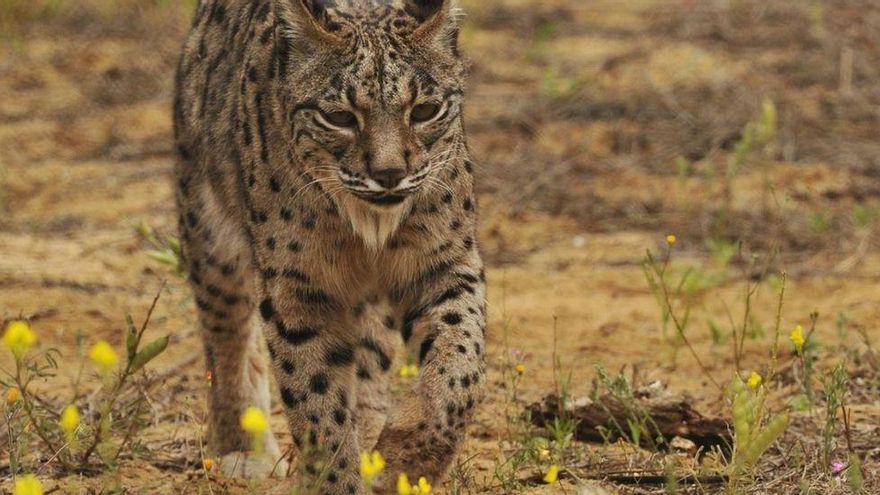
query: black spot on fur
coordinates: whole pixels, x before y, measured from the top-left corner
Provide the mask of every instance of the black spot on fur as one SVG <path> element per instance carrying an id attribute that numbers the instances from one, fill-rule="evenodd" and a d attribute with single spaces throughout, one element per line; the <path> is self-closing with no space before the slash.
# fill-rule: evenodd
<path id="1" fill-rule="evenodd" d="M 276 325 L 279 336 L 289 343 L 296 346 L 303 345 L 307 343 L 319 335 L 316 329 L 309 327 L 304 327 L 292 329 L 288 328 L 281 322 L 277 322 Z"/>
<path id="2" fill-rule="evenodd" d="M 258 12 L 256 18 L 259 23 L 265 22 L 270 10 L 270 6 L 269 2 L 265 2 L 262 6 Z"/>
<path id="3" fill-rule="evenodd" d="M 391 365 L 391 359 L 376 341 L 368 338 L 363 338 L 360 343 L 360 346 L 374 353 L 377 357 L 379 361 L 379 364 L 383 371 L 389 370 Z"/>
<path id="4" fill-rule="evenodd" d="M 328 376 L 324 373 L 318 373 L 311 377 L 310 384 L 310 388 L 312 392 L 317 394 L 322 395 L 326 394 L 328 388 L 329 382 Z"/>
<path id="5" fill-rule="evenodd" d="M 299 301 L 305 304 L 315 306 L 327 306 L 335 303 L 334 299 L 328 294 L 322 291 L 315 289 L 310 289 L 298 288 L 294 290 L 296 296 Z"/>
<path id="6" fill-rule="evenodd" d="M 282 273 L 285 278 L 293 279 L 303 283 L 309 283 L 309 277 L 304 273 L 296 269 L 292 268 L 287 268 Z"/>
<path id="7" fill-rule="evenodd" d="M 425 338 L 420 346 L 419 361 L 420 366 L 424 363 L 428 353 L 432 350 L 435 339 L 435 336 L 432 335 Z"/>
<path id="8" fill-rule="evenodd" d="M 287 408 L 294 408 L 301 404 L 305 399 L 304 394 L 297 394 L 285 387 L 281 387 L 281 394 L 282 400 Z"/>
<path id="9" fill-rule="evenodd" d="M 261 315 L 265 321 L 269 321 L 273 318 L 275 314 L 275 310 L 271 299 L 267 298 L 261 302 L 259 307 Z"/>
<path id="10" fill-rule="evenodd" d="M 396 323 L 393 317 L 389 315 L 390 316 L 386 316 L 383 322 L 385 327 L 390 330 L 394 330 L 396 325 Z"/>
<path id="11" fill-rule="evenodd" d="M 343 366 L 351 364 L 354 359 L 354 353 L 352 348 L 344 345 L 340 345 L 328 351 L 325 357 L 325 362 L 331 366 Z"/>
<path id="12" fill-rule="evenodd" d="M 371 380 L 372 377 L 370 373 L 366 368 L 362 367 L 358 367 L 356 374 L 359 379 L 364 380 Z"/>
<path id="13" fill-rule="evenodd" d="M 413 327 L 416 321 L 424 315 L 424 308 L 416 308 L 409 311 L 404 317 L 402 331 L 402 339 L 407 343 L 412 336 L 413 331 Z"/>
<path id="14" fill-rule="evenodd" d="M 345 422 L 347 418 L 347 414 L 345 410 L 341 409 L 337 409 L 333 411 L 333 417 L 334 421 L 337 425 L 342 426 Z"/>
<path id="15" fill-rule="evenodd" d="M 282 359 L 281 367 L 284 372 L 289 375 L 293 373 L 295 369 L 294 363 L 286 359 L 284 359 L 283 361 Z"/>
<path id="16" fill-rule="evenodd" d="M 443 322 L 449 325 L 458 325 L 462 320 L 461 314 L 454 312 L 447 312 L 442 318 Z"/>

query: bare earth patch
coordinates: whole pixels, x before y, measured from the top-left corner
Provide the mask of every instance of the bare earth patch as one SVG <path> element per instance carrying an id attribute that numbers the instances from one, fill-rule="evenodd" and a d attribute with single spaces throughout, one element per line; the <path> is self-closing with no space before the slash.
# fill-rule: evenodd
<path id="1" fill-rule="evenodd" d="M 833 461 L 861 458 L 865 493 L 880 493 L 880 356 L 880 306 L 877 302 L 880 267 L 875 231 L 880 210 L 880 50 L 880 14 L 874 1 L 830 1 L 817 11 L 796 2 L 506 0 L 493 2 L 470 1 L 462 41 L 473 65 L 467 120 L 481 180 L 481 245 L 490 264 L 489 392 L 450 480 L 438 493 L 664 493 L 674 484 L 681 493 L 722 493 L 724 458 L 685 449 L 645 449 L 620 441 L 555 443 L 551 426 L 524 427 L 526 406 L 566 386 L 569 397 L 588 397 L 601 387 L 595 365 L 626 377 L 635 389 L 659 382 L 704 414 L 731 420 L 730 398 L 712 383 L 729 384 L 736 372 L 766 371 L 770 361 L 782 271 L 787 275 L 777 376 L 766 385 L 769 408 L 780 412 L 802 393 L 803 370 L 787 333 L 816 312 L 814 367 L 821 376 L 843 360 L 849 376 L 846 406 L 852 411 L 849 446 L 841 419 L 834 430 Z M 67 493 L 287 493 L 285 485 L 225 479 L 202 469 L 207 384 L 191 298 L 183 280 L 146 253 L 153 248 L 135 229 L 145 224 L 164 237 L 176 232 L 170 173 L 172 164 L 170 111 L 173 71 L 186 23 L 185 8 L 149 6 L 108 17 L 82 3 L 46 19 L 17 23 L 0 51 L 0 319 L 29 318 L 43 345 L 62 351 L 61 374 L 38 387 L 60 411 L 73 376 L 81 335 L 123 347 L 125 314 L 142 319 L 160 286 L 167 281 L 147 336 L 172 335 L 170 349 L 151 365 L 144 382 L 152 421 L 138 436 L 144 452 L 123 459 L 114 470 L 71 474 L 47 466 L 39 473 L 47 489 Z M 787 432 L 771 446 L 741 493 L 852 493 L 845 478 L 820 462 L 818 431 L 825 422 L 823 396 L 818 390 L 814 409 L 794 411 Z M 662 306 L 646 281 L 643 266 L 647 249 L 662 256 L 668 233 L 678 234 L 669 268 L 674 276 L 691 273 L 675 309 L 690 308 L 687 338 L 706 372 L 663 320 Z M 749 151 L 741 167 L 730 167 L 749 126 L 761 122 L 763 103 L 772 101 L 778 118 L 773 140 Z M 731 348 L 730 327 L 747 330 L 739 370 Z M 12 486 L 8 451 L 0 441 L 2 487 Z M 541 481 L 552 460 L 564 468 L 556 485 Z M 756 284 L 748 322 L 740 322 L 748 283 Z M 289 447 L 280 407 L 276 407 L 271 425 Z M 3 351 L 0 367 L 11 370 L 12 359 Z"/>

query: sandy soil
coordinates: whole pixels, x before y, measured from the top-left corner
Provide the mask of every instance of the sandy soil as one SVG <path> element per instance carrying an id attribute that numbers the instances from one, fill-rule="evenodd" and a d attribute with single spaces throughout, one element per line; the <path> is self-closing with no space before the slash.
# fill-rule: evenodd
<path id="1" fill-rule="evenodd" d="M 473 3 L 463 40 L 475 66 L 468 118 L 474 149 L 483 164 L 481 245 L 490 263 L 490 391 L 459 460 L 467 467 L 459 493 L 505 493 L 492 476 L 498 459 L 509 446 L 504 412 L 554 390 L 553 356 L 572 374 L 573 394 L 588 395 L 597 364 L 635 376 L 642 385 L 659 379 L 708 414 L 729 415 L 720 394 L 684 349 L 675 352 L 662 336 L 660 309 L 646 282 L 641 265 L 647 249 L 663 253 L 666 233 L 679 233 L 673 266 L 693 266 L 716 277 L 695 292 L 690 339 L 717 381 L 727 383 L 736 369 L 727 344 L 712 343 L 709 321 L 727 326 L 729 312 L 739 318 L 746 282 L 736 265 L 718 266 L 707 247 L 702 208 L 715 194 L 700 176 L 679 177 L 668 168 L 659 170 L 619 151 L 635 136 L 625 121 L 565 117 L 567 85 L 576 85 L 578 96 L 616 86 L 619 96 L 647 81 L 657 92 L 751 78 L 749 56 L 651 31 L 646 16 L 654 2 L 537 2 L 505 0 L 499 10 Z M 155 424 L 142 433 L 153 458 L 126 462 L 115 472 L 47 481 L 66 493 L 194 493 L 264 493 L 273 486 L 221 479 L 207 482 L 200 468 L 206 386 L 193 306 L 185 283 L 146 254 L 149 247 L 134 228 L 143 223 L 166 235 L 175 232 L 171 189 L 170 102 L 174 55 L 184 28 L 166 26 L 166 37 L 86 24 L 58 35 L 51 25 L 33 25 L 18 42 L 0 48 L 0 303 L 0 318 L 29 317 L 44 346 L 56 347 L 73 363 L 81 335 L 122 345 L 125 314 L 140 320 L 163 281 L 168 281 L 148 335 L 172 335 L 170 350 L 151 367 L 163 379 L 150 392 Z M 753 246 L 768 246 L 776 236 L 785 249 L 770 270 L 789 274 L 782 328 L 808 323 L 810 312 L 819 311 L 818 339 L 829 351 L 843 340 L 863 350 L 854 330 L 862 327 L 870 338 L 880 342 L 880 306 L 876 302 L 880 277 L 880 258 L 872 248 L 873 226 L 860 231 L 839 224 L 856 203 L 873 205 L 876 178 L 859 168 L 839 166 L 819 152 L 791 161 L 776 154 L 735 178 L 734 210 L 760 216 L 769 181 L 779 214 L 766 223 L 743 224 L 742 237 Z M 767 332 L 747 342 L 745 370 L 766 367 L 777 300 L 772 283 L 763 283 L 753 304 L 755 318 Z M 863 439 L 880 442 L 880 396 L 866 393 L 853 405 Z M 525 354 L 526 373 L 520 387 L 520 403 L 512 404 L 505 376 L 518 349 Z M 791 216 L 807 208 L 828 212 L 826 231 L 808 231 L 809 215 Z M 572 480 L 554 488 L 527 482 L 523 493 L 575 493 Z M 49 397 L 62 403 L 68 377 L 63 375 L 45 386 Z M 833 322 L 842 312 L 852 321 L 841 338 Z M 878 454 L 874 449 L 865 467 L 876 479 Z M 273 426 L 282 435 L 285 427 L 276 413 Z M 537 468 L 525 468 L 522 479 L 539 474 Z M 819 363 L 833 363 L 837 358 L 828 352 Z M 742 128 L 742 118 L 735 114 L 731 126 Z"/>

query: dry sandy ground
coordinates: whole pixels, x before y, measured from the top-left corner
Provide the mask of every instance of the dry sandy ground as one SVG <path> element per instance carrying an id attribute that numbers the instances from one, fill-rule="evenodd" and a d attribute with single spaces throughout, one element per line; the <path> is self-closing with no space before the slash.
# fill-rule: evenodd
<path id="1" fill-rule="evenodd" d="M 193 306 L 184 282 L 146 255 L 147 246 L 133 228 L 142 222 L 166 234 L 173 233 L 169 107 L 172 70 L 180 29 L 159 42 L 151 38 L 149 53 L 140 38 L 113 29 L 99 36 L 67 34 L 61 39 L 38 26 L 16 46 L 0 50 L 0 279 L 0 318 L 30 317 L 43 345 L 57 347 L 72 363 L 80 333 L 121 345 L 125 314 L 140 320 L 163 281 L 169 281 L 149 330 L 150 336 L 172 335 L 171 348 L 151 368 L 164 379 L 150 392 L 155 422 L 142 436 L 151 446 L 153 460 L 125 462 L 117 472 L 47 482 L 64 492 L 177 493 L 263 493 L 270 487 L 231 480 L 205 481 L 199 468 L 206 386 Z M 585 175 L 555 161 L 564 155 L 599 157 L 613 153 L 610 124 L 566 121 L 514 112 L 515 121 L 506 122 L 504 109 L 543 95 L 547 67 L 531 62 L 533 47 L 514 35 L 515 28 L 466 31 L 464 40 L 477 72 L 469 113 L 476 152 L 493 169 L 481 171 L 489 185 L 482 196 L 481 242 L 490 264 L 489 398 L 481 408 L 461 460 L 470 475 L 461 493 L 504 493 L 492 475 L 508 434 L 504 417 L 510 393 L 501 375 L 514 350 L 524 351 L 527 370 L 519 391 L 524 403 L 554 390 L 553 354 L 571 374 L 574 394 L 588 394 L 596 365 L 637 374 L 640 384 L 662 379 L 672 390 L 689 395 L 702 412 L 728 415 L 720 395 L 683 349 L 674 363 L 660 331 L 660 310 L 645 281 L 641 265 L 646 250 L 663 251 L 665 234 L 687 222 L 678 217 L 655 229 L 610 228 L 574 215 L 556 215 L 526 207 L 498 184 L 507 156 L 532 157 L 531 170 L 511 171 L 511 175 L 533 174 L 536 182 L 563 181 L 574 190 L 591 189 L 580 201 L 567 197 L 561 211 L 593 211 L 588 203 L 600 200 L 611 212 L 642 204 L 646 194 L 673 202 L 705 194 L 699 183 L 612 165 Z M 631 53 L 634 43 L 650 52 L 649 58 L 602 77 L 625 81 L 648 74 L 655 85 L 673 88 L 682 79 L 735 77 L 744 62 L 722 60 L 692 44 L 671 42 L 650 47 L 650 38 L 631 35 L 642 25 L 645 2 L 602 1 L 573 11 L 588 29 L 552 37 L 541 49 L 553 54 L 559 66 L 596 67 Z M 848 245 L 841 250 L 801 251 L 773 265 L 790 272 L 782 328 L 807 323 L 810 312 L 819 311 L 819 340 L 831 347 L 839 341 L 834 322 L 840 312 L 880 343 L 880 307 L 877 303 L 880 260 L 873 252 Z M 745 205 L 760 200 L 760 185 L 769 177 L 781 197 L 846 190 L 860 179 L 859 173 L 818 161 L 793 165 L 775 162 L 738 178 L 736 201 Z M 735 371 L 728 347 L 711 343 L 708 320 L 726 325 L 728 310 L 740 316 L 745 281 L 731 268 L 721 281 L 697 293 L 691 340 L 716 379 L 726 383 Z M 753 312 L 769 333 L 749 341 L 745 370 L 766 366 L 776 301 L 771 284 L 761 285 Z M 854 416 L 864 438 L 880 444 L 878 396 L 857 403 Z M 702 239 L 680 235 L 676 262 L 714 269 Z M 561 487 L 526 486 L 523 493 L 576 493 L 568 480 Z M 67 376 L 47 385 L 49 396 L 63 402 Z M 671 69 L 669 60 L 693 60 L 687 75 Z M 534 137 L 526 142 L 509 142 L 522 126 Z M 514 53 L 513 63 L 495 63 L 493 53 Z M 877 478 L 877 452 L 865 467 Z M 537 10 L 552 16 L 554 1 Z M 279 433 L 285 429 L 277 413 L 273 424 Z M 509 0 L 511 12 L 527 2 Z M 522 202 L 531 205 L 529 190 L 524 190 Z M 523 479 L 540 473 L 526 468 Z M 857 346 L 855 332 L 844 337 Z"/>

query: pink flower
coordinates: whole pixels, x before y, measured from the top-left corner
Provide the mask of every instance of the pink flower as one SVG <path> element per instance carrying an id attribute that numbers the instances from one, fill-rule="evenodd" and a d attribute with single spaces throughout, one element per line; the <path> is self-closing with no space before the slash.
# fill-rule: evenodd
<path id="1" fill-rule="evenodd" d="M 846 464 L 840 461 L 836 461 L 832 463 L 831 467 L 834 474 L 839 474 L 847 468 Z"/>

